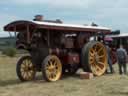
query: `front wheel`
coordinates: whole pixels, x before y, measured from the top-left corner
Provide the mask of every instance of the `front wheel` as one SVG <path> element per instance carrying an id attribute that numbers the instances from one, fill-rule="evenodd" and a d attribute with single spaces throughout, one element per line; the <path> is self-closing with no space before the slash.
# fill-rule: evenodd
<path id="1" fill-rule="evenodd" d="M 61 62 L 57 56 L 53 55 L 48 55 L 50 56 L 47 56 L 44 60 L 42 64 L 42 70 L 43 76 L 45 80 L 50 82 L 59 80 L 62 74 L 62 66 Z"/>
<path id="2" fill-rule="evenodd" d="M 17 61 L 17 65 L 16 69 L 17 75 L 21 81 L 29 81 L 34 79 L 35 77 L 36 72 L 36 68 L 35 68 L 34 64 L 33 64 L 30 56 L 23 56 L 23 58 L 22 56 L 18 62 Z"/>
<path id="3" fill-rule="evenodd" d="M 93 73 L 94 75 L 99 76 L 103 74 L 104 74 L 105 70 L 106 72 L 107 66 L 107 56 L 106 47 L 100 42 L 96 41 L 92 41 L 88 43 L 83 47 L 82 52 L 82 64 L 84 71 L 88 71 Z"/>

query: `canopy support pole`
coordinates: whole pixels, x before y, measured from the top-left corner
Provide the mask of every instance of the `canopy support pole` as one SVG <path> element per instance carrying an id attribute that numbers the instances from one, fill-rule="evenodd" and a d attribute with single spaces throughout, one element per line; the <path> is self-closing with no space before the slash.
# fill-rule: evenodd
<path id="1" fill-rule="evenodd" d="M 50 47 L 50 33 L 48 28 L 47 37 L 48 47 Z"/>
<path id="2" fill-rule="evenodd" d="M 30 41 L 30 34 L 29 29 L 29 25 L 27 25 L 27 42 L 29 45 Z"/>
<path id="3" fill-rule="evenodd" d="M 16 39 L 16 25 L 14 28 L 14 36 Z"/>
<path id="4" fill-rule="evenodd" d="M 11 31 L 8 32 L 10 37 L 12 37 L 11 33 L 9 32 Z"/>

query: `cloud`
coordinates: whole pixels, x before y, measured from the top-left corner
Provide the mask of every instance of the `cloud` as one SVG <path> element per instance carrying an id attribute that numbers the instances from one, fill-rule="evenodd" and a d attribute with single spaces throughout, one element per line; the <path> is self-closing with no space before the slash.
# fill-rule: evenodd
<path id="1" fill-rule="evenodd" d="M 16 20 L 20 19 L 21 18 L 14 15 L 9 14 L 1 13 L 0 18 L 1 22 L 0 23 L 0 31 L 3 31 L 3 27 L 10 22 Z"/>
<path id="2" fill-rule="evenodd" d="M 41 4 L 45 5 L 44 4 L 53 6 L 56 7 L 54 6 L 58 7 L 56 6 L 60 7 L 61 5 L 61 7 L 66 6 L 64 7 L 69 6 L 77 6 L 75 7 L 80 6 L 78 7 L 82 6 L 86 5 L 85 6 L 89 5 L 90 1 L 91 0 L 85 0 L 83 3 L 83 0 L 74 0 L 76 1 L 72 0 L 53 0 L 55 1 L 51 0 L 4 0 L 0 2 L 1 4 L 5 4 L 9 3 L 13 4 L 26 5 L 31 5 L 35 4 L 33 5 L 38 4 L 40 5 Z"/>
<path id="3" fill-rule="evenodd" d="M 112 8 L 114 7 L 119 8 L 124 7 L 128 7 L 127 5 L 128 1 L 126 0 L 110 0 L 106 1 L 102 0 L 53 0 L 55 1 L 51 0 L 1 0 L 0 3 L 1 4 L 8 4 L 9 2 L 9 4 L 28 5 L 26 6 L 31 5 L 43 5 L 41 6 L 45 5 L 49 5 L 46 7 L 51 7 L 66 8 L 70 8 L 74 9 L 78 8 L 82 9 L 80 8 L 93 8 L 91 9 L 95 8 L 93 9 L 97 8 L 95 9 L 102 8 Z"/>
<path id="4" fill-rule="evenodd" d="M 46 18 L 46 20 L 48 16 L 50 20 L 51 19 L 58 18 L 64 20 L 64 22 L 72 23 L 87 24 L 91 22 L 95 22 L 99 24 L 100 25 L 112 27 L 114 29 L 121 29 L 122 31 L 126 31 L 128 27 L 127 19 L 128 15 L 128 8 L 127 3 L 128 5 L 128 0 L 106 0 L 108 1 L 100 0 L 1 0 L 0 3 L 1 5 L 4 4 L 6 5 L 9 4 L 17 7 L 18 6 L 24 7 L 24 9 L 26 8 L 26 10 L 23 11 L 27 13 L 25 14 L 22 14 L 28 17 L 28 15 L 26 14 L 30 14 L 32 15 L 38 13 L 43 13 Z M 13 16 L 13 15 L 8 14 L 6 14 L 10 16 L 5 16 L 4 18 L 11 18 L 4 21 L 1 21 L 5 24 L 7 24 L 10 20 L 14 20 L 17 19 L 17 16 Z M 32 13 L 28 13 L 31 11 L 29 10 L 27 10 L 27 8 L 31 8 Z M 3 9 L 5 10 L 9 10 L 9 6 L 8 8 Z M 3 20 L 5 19 L 1 19 L 1 17 L 0 16 L 0 20 Z M 19 15 L 18 12 L 15 15 Z M 44 11 L 45 9 L 45 13 Z M 1 26 L 1 22 L 0 24 Z"/>
<path id="5" fill-rule="evenodd" d="M 4 26 L 10 22 L 13 22 L 11 21 L 22 19 L 20 17 L 10 14 L 5 13 L 1 13 L 0 18 L 1 22 L 0 23 L 0 37 L 4 37 L 9 36 L 9 33 L 8 32 L 4 32 L 3 29 Z M 10 33 L 13 35 L 14 35 L 14 33 Z"/>
<path id="6" fill-rule="evenodd" d="M 79 8 L 81 9 L 88 8 L 92 7 L 91 8 L 97 7 L 97 8 L 101 7 L 99 8 L 104 7 L 109 7 L 109 8 L 117 3 L 114 2 L 123 1 L 121 0 L 109 0 L 104 3 L 104 1 L 102 0 L 53 0 L 55 1 L 51 0 L 4 0 L 0 2 L 0 4 L 6 4 L 10 3 L 11 4 L 26 5 L 28 6 L 29 5 L 43 5 L 41 6 L 45 5 L 49 5 L 46 7 L 50 7 L 65 8 L 71 8 L 73 9 Z"/>

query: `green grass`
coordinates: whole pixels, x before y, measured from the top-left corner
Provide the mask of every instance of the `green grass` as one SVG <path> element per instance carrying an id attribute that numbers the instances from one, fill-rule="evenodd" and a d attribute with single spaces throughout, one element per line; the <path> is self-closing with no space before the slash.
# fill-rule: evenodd
<path id="1" fill-rule="evenodd" d="M 11 58 L 3 56 L 1 57 L 0 58 L 0 96 L 128 96 L 128 76 L 124 75 L 119 75 L 117 69 L 117 65 L 114 65 L 115 70 L 116 68 L 116 73 L 111 75 L 110 74 L 99 77 L 96 77 L 90 80 L 80 79 L 79 76 L 72 76 L 64 77 L 60 80 L 59 81 L 50 83 L 45 81 L 41 79 L 35 80 L 36 81 L 26 82 L 24 83 L 20 82 L 16 75 L 15 69 L 18 58 Z"/>

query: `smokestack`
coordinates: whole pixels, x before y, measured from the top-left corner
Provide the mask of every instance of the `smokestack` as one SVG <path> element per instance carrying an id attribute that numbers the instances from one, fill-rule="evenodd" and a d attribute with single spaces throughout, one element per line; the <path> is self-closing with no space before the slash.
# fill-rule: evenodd
<path id="1" fill-rule="evenodd" d="M 32 20 L 37 21 L 43 21 L 43 15 L 35 15 L 35 18 Z"/>
<path id="2" fill-rule="evenodd" d="M 60 19 L 56 19 L 56 23 L 63 23 Z"/>

